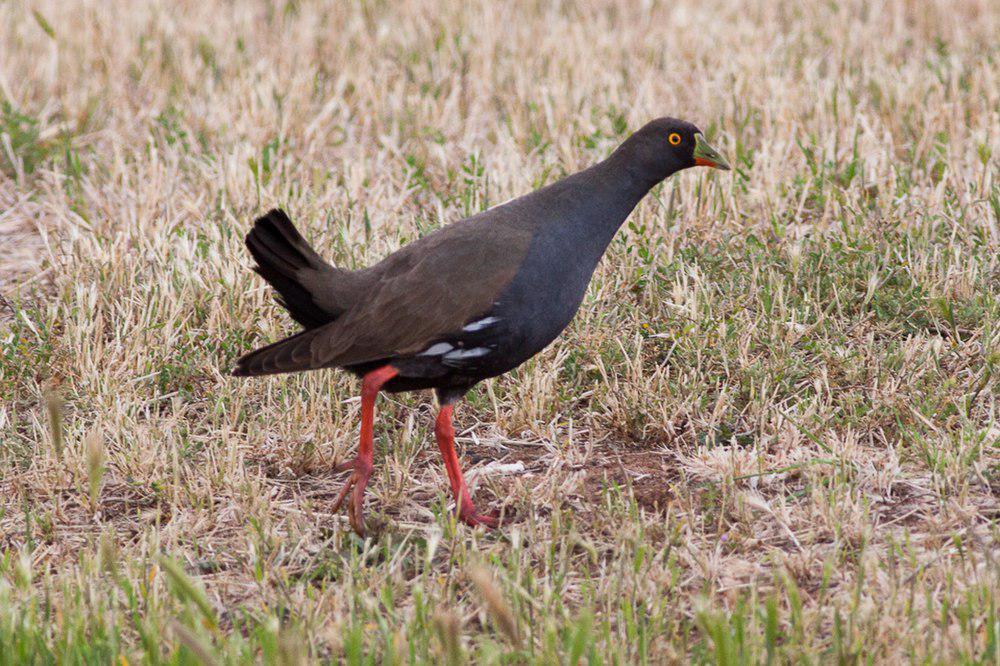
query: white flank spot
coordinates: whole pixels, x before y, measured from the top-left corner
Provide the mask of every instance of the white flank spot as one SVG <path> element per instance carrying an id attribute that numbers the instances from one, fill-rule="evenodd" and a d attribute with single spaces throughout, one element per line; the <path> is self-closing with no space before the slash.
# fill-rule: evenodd
<path id="1" fill-rule="evenodd" d="M 500 317 L 490 316 L 471 323 L 463 327 L 463 332 L 473 332 L 478 331 L 496 322 L 500 321 Z"/>
<path id="2" fill-rule="evenodd" d="M 451 344 L 444 342 L 439 342 L 419 354 L 419 356 L 427 356 L 440 355 L 450 351 L 454 348 Z"/>
<path id="3" fill-rule="evenodd" d="M 444 360 L 451 361 L 482 356 L 490 352 L 490 349 L 486 347 L 476 347 L 465 350 L 455 350 L 444 355 Z"/>

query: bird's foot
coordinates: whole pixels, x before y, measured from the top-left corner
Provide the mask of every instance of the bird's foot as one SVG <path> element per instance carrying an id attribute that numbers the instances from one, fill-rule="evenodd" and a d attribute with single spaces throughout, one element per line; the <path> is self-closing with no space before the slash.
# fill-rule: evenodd
<path id="1" fill-rule="evenodd" d="M 351 473 L 334 502 L 333 513 L 338 512 L 350 492 L 347 512 L 351 527 L 361 537 L 365 537 L 365 528 L 363 510 L 365 489 L 372 472 L 372 463 L 359 457 L 337 466 L 335 471 L 339 472 L 351 470 Z"/>
<path id="2" fill-rule="evenodd" d="M 481 525 L 490 528 L 498 528 L 501 524 L 500 516 L 482 514 L 478 513 L 471 501 L 462 504 L 458 514 L 458 518 L 467 525 L 474 527 Z"/>

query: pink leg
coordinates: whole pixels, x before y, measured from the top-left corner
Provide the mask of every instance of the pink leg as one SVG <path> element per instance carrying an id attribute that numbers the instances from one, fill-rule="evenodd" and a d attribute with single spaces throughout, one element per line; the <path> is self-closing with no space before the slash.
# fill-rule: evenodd
<path id="1" fill-rule="evenodd" d="M 363 379 L 362 393 L 360 438 L 357 456 L 351 461 L 339 466 L 337 471 L 353 470 L 334 503 L 333 512 L 339 510 L 349 491 L 353 488 L 348 513 L 350 524 L 357 534 L 364 536 L 363 506 L 365 489 L 373 469 L 374 448 L 373 441 L 374 409 L 376 397 L 383 385 L 398 374 L 398 370 L 389 364 L 365 375 Z"/>

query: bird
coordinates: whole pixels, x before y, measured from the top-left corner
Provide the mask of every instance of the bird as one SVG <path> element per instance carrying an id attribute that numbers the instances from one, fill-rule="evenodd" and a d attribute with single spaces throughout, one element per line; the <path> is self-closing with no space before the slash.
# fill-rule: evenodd
<path id="1" fill-rule="evenodd" d="M 676 172 L 699 165 L 729 171 L 729 165 L 693 123 L 664 116 L 643 125 L 600 162 L 525 195 L 444 226 L 404 246 L 368 268 L 352 271 L 330 265 L 313 249 L 281 209 L 273 209 L 255 221 L 245 240 L 257 273 L 274 289 L 277 301 L 304 330 L 241 356 L 232 371 L 233 376 L 250 377 L 338 367 L 361 378 L 361 422 L 357 455 L 334 469 L 350 473 L 332 506 L 337 513 L 346 499 L 349 523 L 356 533 L 365 536 L 363 507 L 366 487 L 374 469 L 373 433 L 377 394 L 433 389 L 439 406 L 433 429 L 454 496 L 457 518 L 470 526 L 498 527 L 499 518 L 476 511 L 455 450 L 454 405 L 479 382 L 509 372 L 546 348 L 568 326 L 579 307 L 597 265 L 619 228 L 650 189 Z"/>

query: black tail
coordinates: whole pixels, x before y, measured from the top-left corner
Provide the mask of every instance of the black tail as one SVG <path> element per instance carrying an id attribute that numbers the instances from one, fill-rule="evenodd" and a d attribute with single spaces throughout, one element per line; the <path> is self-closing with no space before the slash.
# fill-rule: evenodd
<path id="1" fill-rule="evenodd" d="M 244 241 L 258 265 L 254 268 L 278 293 L 277 300 L 289 313 L 293 319 L 306 328 L 314 328 L 333 321 L 341 313 L 324 307 L 317 303 L 314 294 L 306 284 L 322 283 L 323 274 L 328 274 L 331 279 L 338 272 L 318 255 L 296 229 L 286 214 L 281 209 L 274 209 L 258 219 Z"/>

